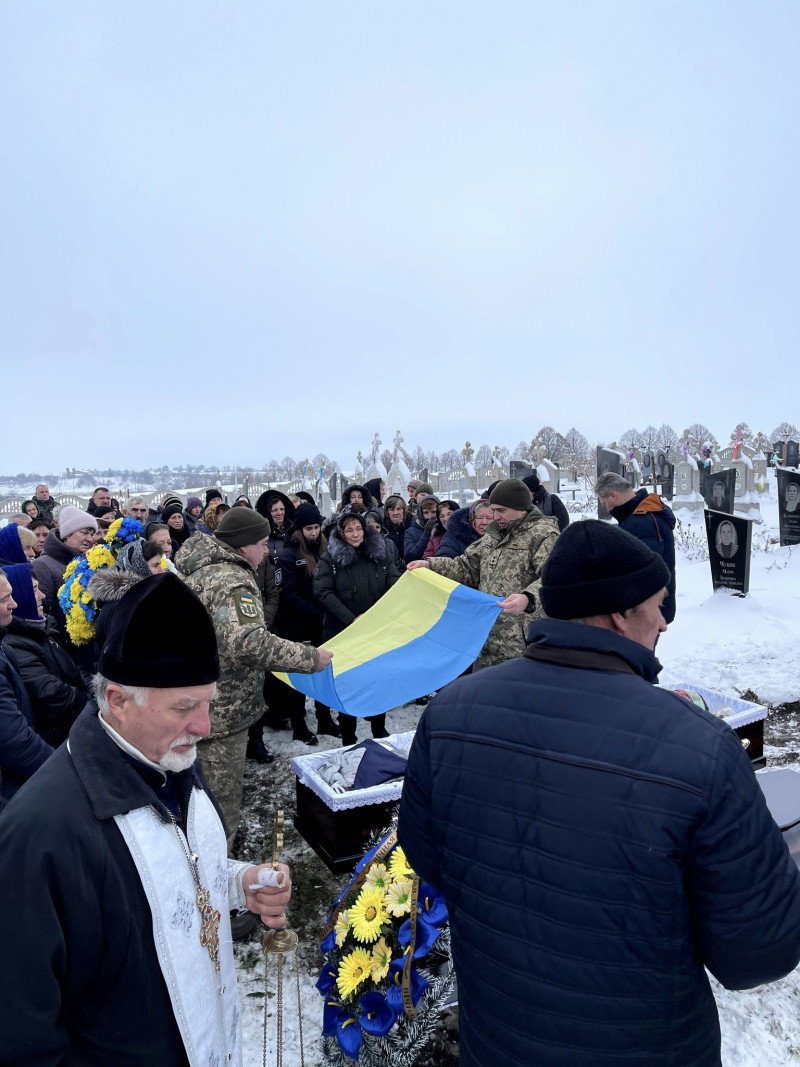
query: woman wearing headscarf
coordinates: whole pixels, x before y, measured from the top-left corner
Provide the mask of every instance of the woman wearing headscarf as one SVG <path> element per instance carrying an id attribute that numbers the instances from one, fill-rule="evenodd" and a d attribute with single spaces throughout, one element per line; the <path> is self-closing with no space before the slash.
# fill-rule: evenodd
<path id="1" fill-rule="evenodd" d="M 268 520 L 271 532 L 268 540 L 269 548 L 269 556 L 275 568 L 275 580 L 280 586 L 280 578 L 278 558 L 285 544 L 286 538 L 294 519 L 296 508 L 287 495 L 277 490 L 266 490 L 258 499 L 256 503 L 256 511 Z"/>
<path id="2" fill-rule="evenodd" d="M 203 505 L 200 497 L 194 495 L 188 497 L 185 509 L 183 511 L 184 522 L 190 536 L 197 531 L 197 525 L 201 518 L 203 513 Z"/>
<path id="3" fill-rule="evenodd" d="M 467 547 L 482 537 L 493 520 L 492 508 L 487 499 L 479 499 L 469 506 L 458 510 L 449 517 L 446 529 L 436 553 L 438 557 L 455 558 L 463 554 Z"/>
<path id="4" fill-rule="evenodd" d="M 438 524 L 437 511 L 440 501 L 432 494 L 425 494 L 417 497 L 415 516 L 405 535 L 403 555 L 406 563 L 417 560 L 421 560 L 431 535 Z"/>
<path id="5" fill-rule="evenodd" d="M 21 508 L 22 513 L 27 515 L 32 519 L 40 518 L 40 513 L 38 505 L 36 501 L 31 499 L 23 501 Z"/>
<path id="6" fill-rule="evenodd" d="M 53 620 L 45 616 L 42 605 L 45 598 L 28 563 L 5 567 L 4 573 L 11 585 L 13 598 L 17 605 L 13 611 L 11 623 L 7 626 L 3 643 L 12 650 L 31 705 L 36 733 L 54 748 L 66 740 L 70 727 L 90 698 L 88 688 L 76 663 L 53 637 L 57 629 Z"/>
<path id="7" fill-rule="evenodd" d="M 0 532 L 0 566 L 5 566 L 29 562 L 35 557 L 35 550 L 37 539 L 35 535 L 24 527 L 20 527 L 15 523 L 9 523 Z"/>
<path id="8" fill-rule="evenodd" d="M 203 514 L 202 520 L 198 520 L 196 527 L 196 532 L 201 532 L 211 536 L 215 532 L 223 515 L 229 510 L 229 506 L 223 503 L 221 499 L 214 499 L 206 508 Z"/>
<path id="9" fill-rule="evenodd" d="M 168 527 L 173 545 L 173 559 L 179 549 L 191 535 L 184 521 L 182 504 L 174 503 L 167 506 L 162 512 L 162 523 Z"/>
<path id="10" fill-rule="evenodd" d="M 401 570 L 405 569 L 404 548 L 404 540 L 406 531 L 412 523 L 413 519 L 409 514 L 405 500 L 399 494 L 393 494 L 387 498 L 384 510 L 384 526 L 387 536 L 395 546 Z"/>
<path id="11" fill-rule="evenodd" d="M 400 572 L 386 539 L 374 529 L 368 529 L 361 514 L 343 513 L 339 518 L 328 543 L 327 551 L 320 556 L 313 579 L 313 593 L 325 610 L 323 622 L 323 642 L 343 630 L 376 603 L 400 577 Z M 340 712 L 339 719 L 343 746 L 356 743 L 356 718 Z M 373 738 L 388 736 L 385 726 L 385 714 L 369 717 Z"/>

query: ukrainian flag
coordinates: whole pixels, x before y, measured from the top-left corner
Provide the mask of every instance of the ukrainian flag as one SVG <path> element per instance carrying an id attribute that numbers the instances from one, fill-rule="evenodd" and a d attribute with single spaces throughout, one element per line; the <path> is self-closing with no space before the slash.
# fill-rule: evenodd
<path id="1" fill-rule="evenodd" d="M 359 717 L 379 714 L 439 688 L 460 675 L 476 659 L 500 611 L 497 598 L 445 578 L 424 567 L 405 572 L 397 583 L 368 611 L 338 635 L 323 644 L 334 653 L 333 662 L 322 672 L 311 674 L 273 672 L 284 682 L 335 710 Z"/>

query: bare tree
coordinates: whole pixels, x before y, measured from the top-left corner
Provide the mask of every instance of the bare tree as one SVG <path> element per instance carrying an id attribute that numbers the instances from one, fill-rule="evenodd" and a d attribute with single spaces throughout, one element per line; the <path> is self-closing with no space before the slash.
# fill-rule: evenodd
<path id="1" fill-rule="evenodd" d="M 706 425 L 699 423 L 694 423 L 689 426 L 686 431 L 689 439 L 688 446 L 690 452 L 699 452 L 705 442 L 709 442 L 715 452 L 719 446 L 717 440 Z"/>
<path id="2" fill-rule="evenodd" d="M 648 425 L 641 431 L 639 447 L 646 451 L 652 451 L 657 447 L 658 439 L 658 431 L 653 425 Z"/>
<path id="3" fill-rule="evenodd" d="M 529 457 L 529 448 L 527 442 L 521 440 L 514 448 L 512 451 L 511 456 L 514 460 L 528 461 Z"/>
<path id="4" fill-rule="evenodd" d="M 491 462 L 491 448 L 486 444 L 481 444 L 476 451 L 474 463 L 476 468 L 481 469 L 487 467 Z"/>
<path id="5" fill-rule="evenodd" d="M 392 452 L 388 449 L 384 449 L 381 453 L 380 458 L 388 473 L 391 468 L 393 461 L 393 456 Z"/>
<path id="6" fill-rule="evenodd" d="M 783 420 L 773 431 L 771 437 L 771 442 L 783 441 L 787 441 L 791 439 L 798 439 L 799 431 L 795 425 Z"/>
<path id="7" fill-rule="evenodd" d="M 641 434 L 637 429 L 632 428 L 625 431 L 619 439 L 619 445 L 621 449 L 626 450 L 642 447 L 641 440 Z"/>
<path id="8" fill-rule="evenodd" d="M 551 425 L 545 425 L 540 428 L 534 436 L 534 441 L 540 441 L 545 448 L 548 458 L 555 464 L 559 464 L 561 455 L 565 450 L 564 441 L 564 437 L 559 433 Z"/>
<path id="9" fill-rule="evenodd" d="M 564 451 L 563 464 L 569 472 L 572 481 L 577 482 L 579 477 L 591 479 L 593 471 L 593 458 L 592 451 L 586 438 L 575 427 L 571 427 L 569 431 L 564 435 Z"/>
<path id="10" fill-rule="evenodd" d="M 679 444 L 679 439 L 677 434 L 671 425 L 665 423 L 659 427 L 657 436 L 656 447 L 668 452 L 676 452 Z"/>
<path id="11" fill-rule="evenodd" d="M 448 449 L 440 455 L 440 470 L 449 470 L 462 467 L 463 459 L 461 452 L 455 449 Z"/>

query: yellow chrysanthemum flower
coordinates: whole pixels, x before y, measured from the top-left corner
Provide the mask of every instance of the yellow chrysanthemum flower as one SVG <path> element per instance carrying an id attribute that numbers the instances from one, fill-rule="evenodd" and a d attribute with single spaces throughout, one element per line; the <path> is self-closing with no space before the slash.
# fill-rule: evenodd
<path id="1" fill-rule="evenodd" d="M 72 575 L 77 567 L 80 557 L 77 557 L 71 561 L 64 572 L 64 577 L 65 579 Z"/>
<path id="2" fill-rule="evenodd" d="M 336 981 L 339 992 L 342 997 L 347 997 L 370 977 L 371 954 L 368 949 L 357 948 L 341 960 Z"/>
<path id="3" fill-rule="evenodd" d="M 414 877 L 414 872 L 408 863 L 404 851 L 399 845 L 394 850 L 389 860 L 389 867 L 393 880 L 410 877 Z"/>
<path id="4" fill-rule="evenodd" d="M 388 918 L 383 905 L 384 891 L 377 889 L 363 889 L 355 904 L 351 906 L 348 912 L 348 920 L 356 940 L 365 943 L 373 942 L 378 938 L 381 926 Z"/>
<path id="5" fill-rule="evenodd" d="M 393 917 L 400 917 L 411 912 L 411 897 L 413 885 L 412 880 L 405 878 L 400 878 L 390 886 L 385 895 L 385 908 Z"/>
<path id="6" fill-rule="evenodd" d="M 382 935 L 372 948 L 370 972 L 373 982 L 377 983 L 388 974 L 389 967 L 392 959 L 390 947 Z"/>
<path id="7" fill-rule="evenodd" d="M 70 586 L 69 595 L 71 602 L 77 602 L 80 595 L 82 591 L 82 587 L 78 581 L 74 581 Z"/>
<path id="8" fill-rule="evenodd" d="M 342 946 L 350 929 L 348 917 L 348 912 L 345 910 L 339 914 L 334 928 L 336 943 L 338 947 Z"/>
<path id="9" fill-rule="evenodd" d="M 169 571 L 169 558 L 165 555 L 161 555 L 160 566 L 163 571 Z"/>
<path id="10" fill-rule="evenodd" d="M 365 886 L 378 889 L 385 891 L 391 883 L 391 879 L 387 867 L 382 863 L 376 863 L 371 866 L 365 879 Z"/>

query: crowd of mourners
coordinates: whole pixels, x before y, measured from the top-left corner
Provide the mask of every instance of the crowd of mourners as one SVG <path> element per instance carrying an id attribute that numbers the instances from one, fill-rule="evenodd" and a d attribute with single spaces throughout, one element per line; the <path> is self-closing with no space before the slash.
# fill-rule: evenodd
<path id="1" fill-rule="evenodd" d="M 386 495 L 382 479 L 347 486 L 332 515 L 322 515 L 310 493 L 286 494 L 276 489 L 264 492 L 255 502 L 241 495 L 229 505 L 218 488 L 205 490 L 205 498 L 167 493 L 155 507 L 137 495 L 120 502 L 106 486 L 96 488 L 85 511 L 54 498 L 43 484 L 0 531 L 0 567 L 8 583 L 0 600 L 0 765 L 3 798 L 9 798 L 66 738 L 73 722 L 92 696 L 92 677 L 117 604 L 134 585 L 166 569 L 175 570 L 175 559 L 192 536 L 214 537 L 225 514 L 233 508 L 253 509 L 269 523 L 268 556 L 256 569 L 264 620 L 273 635 L 318 647 L 364 613 L 398 580 L 408 563 L 440 557 L 454 559 L 483 536 L 493 517 L 487 493 L 466 507 L 435 495 L 431 485 L 411 478 L 405 495 Z M 264 728 L 291 729 L 293 738 L 316 746 L 318 733 L 341 738 L 343 745 L 356 742 L 356 720 L 341 714 L 337 721 L 326 706 L 316 703 L 316 731 L 306 724 L 305 697 L 267 672 L 264 687 L 265 714 L 249 728 L 247 756 L 264 763 L 273 760 L 263 741 Z M 97 611 L 93 639 L 81 647 L 72 644 L 60 595 L 68 565 L 108 539 L 110 527 L 122 517 L 140 523 L 140 535 L 117 552 L 115 564 L 96 570 L 87 590 Z M 532 501 L 564 529 L 570 518 L 559 497 L 546 492 L 534 474 L 527 479 Z M 386 737 L 385 715 L 368 719 L 373 737 Z"/>

